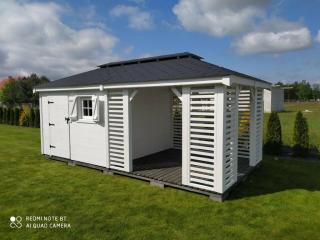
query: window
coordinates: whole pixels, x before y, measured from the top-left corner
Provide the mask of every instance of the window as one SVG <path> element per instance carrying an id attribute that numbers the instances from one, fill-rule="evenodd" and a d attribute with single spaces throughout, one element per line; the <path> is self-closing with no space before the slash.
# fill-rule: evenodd
<path id="1" fill-rule="evenodd" d="M 92 118 L 93 114 L 92 100 L 90 99 L 83 99 L 82 102 L 82 115 L 84 119 L 91 118 Z"/>

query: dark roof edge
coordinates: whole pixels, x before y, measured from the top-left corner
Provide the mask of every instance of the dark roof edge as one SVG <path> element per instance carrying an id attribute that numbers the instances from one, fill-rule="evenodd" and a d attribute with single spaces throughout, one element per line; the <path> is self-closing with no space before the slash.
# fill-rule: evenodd
<path id="1" fill-rule="evenodd" d="M 233 75 L 235 76 L 251 79 L 251 80 L 263 82 L 268 84 L 272 84 L 272 83 L 262 79 L 249 75 L 243 73 L 230 69 L 214 64 L 213 64 L 209 62 L 203 61 L 204 62 L 208 64 L 213 65 L 220 68 L 221 69 L 226 70 L 224 71 L 228 71 L 230 72 L 229 76 Z"/>
<path id="2" fill-rule="evenodd" d="M 172 59 L 186 58 L 187 57 L 193 58 L 199 60 L 203 59 L 202 57 L 189 52 L 180 52 L 182 53 L 169 54 L 165 55 L 161 55 L 152 57 L 140 58 L 127 60 L 115 62 L 110 62 L 105 64 L 99 65 L 98 66 L 98 67 L 103 68 L 108 67 L 125 65 L 142 63 L 146 62 L 157 61 Z"/>

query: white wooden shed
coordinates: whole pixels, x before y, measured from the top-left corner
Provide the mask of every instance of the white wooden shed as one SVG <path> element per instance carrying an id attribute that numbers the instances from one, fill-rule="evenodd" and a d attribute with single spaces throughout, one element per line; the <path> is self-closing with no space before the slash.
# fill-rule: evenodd
<path id="1" fill-rule="evenodd" d="M 270 83 L 253 77 L 205 62 L 199 56 L 186 52 L 182 53 L 104 64 L 94 70 L 58 80 L 37 87 L 35 91 L 40 93 L 41 127 L 41 149 L 42 153 L 53 158 L 100 169 L 105 171 L 148 180 L 155 184 L 165 185 L 202 193 L 222 199 L 235 183 L 262 160 L 263 88 L 270 88 Z"/>
<path id="2" fill-rule="evenodd" d="M 272 111 L 279 112 L 280 112 L 284 110 L 284 89 L 280 87 L 274 86 L 269 89 L 264 89 L 264 112 L 269 113 L 274 112 Z"/>

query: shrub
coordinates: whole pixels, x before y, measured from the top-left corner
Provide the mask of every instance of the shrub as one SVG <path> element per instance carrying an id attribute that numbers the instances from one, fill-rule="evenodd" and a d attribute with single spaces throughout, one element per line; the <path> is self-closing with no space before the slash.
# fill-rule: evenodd
<path id="1" fill-rule="evenodd" d="M 264 146 L 264 149 L 267 154 L 277 155 L 281 154 L 282 144 L 282 140 L 281 125 L 280 120 L 277 113 L 273 111 L 270 115 L 267 125 L 267 129 L 266 142 Z"/>
<path id="2" fill-rule="evenodd" d="M 300 110 L 296 115 L 296 117 L 294 127 L 293 142 L 294 140 L 293 153 L 296 156 L 304 156 L 308 155 L 309 151 L 309 141 L 308 124 L 306 119 L 301 112 Z"/>
<path id="3" fill-rule="evenodd" d="M 0 123 L 4 122 L 3 121 L 3 107 L 0 107 Z"/>
<path id="4" fill-rule="evenodd" d="M 14 111 L 14 125 L 19 125 L 20 110 L 19 108 L 15 108 Z"/>
<path id="5" fill-rule="evenodd" d="M 38 108 L 35 108 L 34 111 L 35 111 L 34 126 L 35 127 L 39 128 L 40 126 L 40 112 Z"/>
<path id="6" fill-rule="evenodd" d="M 7 108 L 3 108 L 3 114 L 2 123 L 6 124 L 7 122 Z"/>
<path id="7" fill-rule="evenodd" d="M 14 109 L 13 108 L 9 108 L 9 123 L 10 125 L 14 125 Z"/>
<path id="8" fill-rule="evenodd" d="M 34 127 L 35 113 L 33 108 L 31 108 L 30 111 L 30 116 L 29 127 Z"/>
<path id="9" fill-rule="evenodd" d="M 22 107 L 22 109 L 19 120 L 19 125 L 22 126 L 28 127 L 29 126 L 30 118 L 30 111 L 31 113 L 29 105 L 25 104 Z"/>
<path id="10" fill-rule="evenodd" d="M 10 124 L 10 108 L 7 108 L 6 115 L 7 115 L 6 118 L 6 124 Z"/>

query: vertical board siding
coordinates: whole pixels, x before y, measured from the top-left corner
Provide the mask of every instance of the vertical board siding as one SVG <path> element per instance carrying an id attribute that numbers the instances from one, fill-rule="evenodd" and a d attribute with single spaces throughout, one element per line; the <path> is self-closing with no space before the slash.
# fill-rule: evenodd
<path id="1" fill-rule="evenodd" d="M 214 191 L 214 180 L 215 168 L 214 163 L 215 159 L 214 150 L 215 145 L 214 140 L 215 118 L 215 104 L 214 100 L 215 94 L 215 88 L 211 86 L 202 87 L 198 86 L 190 87 L 189 99 L 188 120 L 189 130 L 188 137 L 189 146 L 188 157 L 188 185 L 202 189 Z"/>
<path id="2" fill-rule="evenodd" d="M 177 96 L 173 95 L 172 110 L 173 136 L 173 148 L 176 149 L 182 149 L 182 106 L 181 102 Z"/>
<path id="3" fill-rule="evenodd" d="M 108 116 L 108 145 L 109 163 L 109 167 L 113 169 L 121 170 L 125 170 L 125 154 L 124 131 L 124 109 L 123 90 L 113 90 L 108 92 L 107 96 L 108 102 L 107 114 Z"/>
<path id="4" fill-rule="evenodd" d="M 238 123 L 239 121 L 238 130 L 238 157 L 250 159 L 250 129 L 251 111 L 252 113 L 251 104 L 251 93 L 250 89 L 242 89 L 239 91 L 238 102 Z"/>

